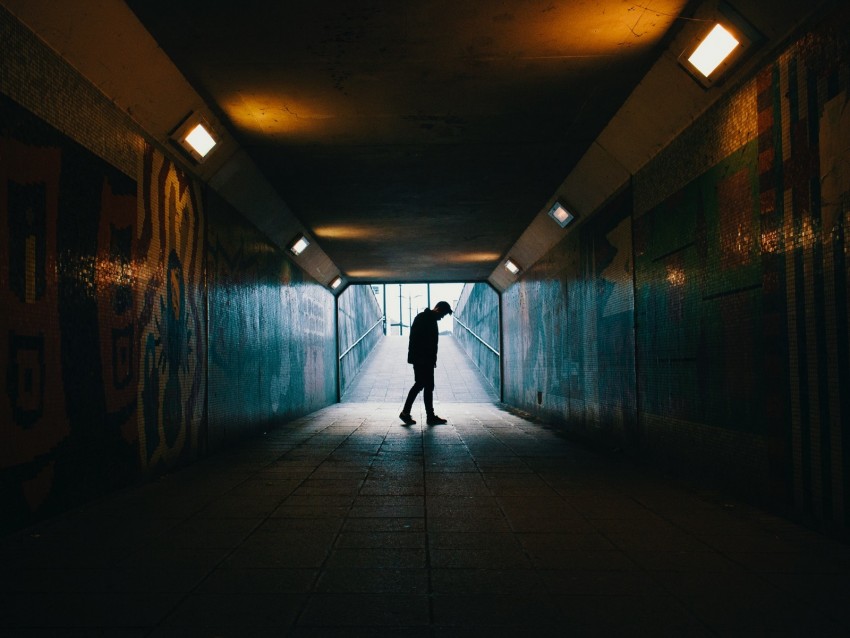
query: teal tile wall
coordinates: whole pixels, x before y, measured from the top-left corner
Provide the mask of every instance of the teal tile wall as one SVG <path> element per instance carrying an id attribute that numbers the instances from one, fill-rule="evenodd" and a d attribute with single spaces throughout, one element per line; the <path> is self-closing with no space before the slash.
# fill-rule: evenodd
<path id="1" fill-rule="evenodd" d="M 338 296 L 337 309 L 339 355 L 340 395 L 343 395 L 369 355 L 384 335 L 383 314 L 376 297 L 370 285 L 350 285 Z"/>
<path id="2" fill-rule="evenodd" d="M 636 440 L 636 403 L 634 353 L 634 310 L 630 195 L 626 192 L 594 218 L 571 233 L 541 260 L 522 275 L 521 280 L 503 293 L 504 401 L 531 413 L 563 425 L 578 435 L 606 439 L 620 445 L 623 440 Z"/>
<path id="3" fill-rule="evenodd" d="M 207 256 L 209 319 L 209 444 L 212 451 L 240 438 L 260 432 L 284 420 L 309 413 L 336 401 L 336 365 L 334 323 L 334 299 L 330 291 L 307 276 L 261 233 L 212 191 L 206 190 L 205 198 L 208 223 Z"/>
<path id="4" fill-rule="evenodd" d="M 506 402 L 561 424 L 567 431 L 626 450 L 644 460 L 738 492 L 825 527 L 846 531 L 850 517 L 850 254 L 850 58 L 848 10 L 837 9 L 721 100 L 633 178 L 630 193 L 574 230 L 503 295 L 504 382 Z"/>
<path id="5" fill-rule="evenodd" d="M 499 295 L 489 284 L 483 283 L 465 284 L 453 314 L 455 322 L 453 335 L 457 342 L 466 352 L 496 392 L 500 394 L 501 382 L 500 362 L 501 352 L 499 318 Z"/>

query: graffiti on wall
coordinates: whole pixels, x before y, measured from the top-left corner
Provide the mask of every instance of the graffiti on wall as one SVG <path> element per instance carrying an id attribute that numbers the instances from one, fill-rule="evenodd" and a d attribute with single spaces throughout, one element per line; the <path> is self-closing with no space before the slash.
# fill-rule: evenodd
<path id="1" fill-rule="evenodd" d="M 209 277 L 209 331 L 210 337 L 208 435 L 212 449 L 270 426 L 273 422 L 315 410 L 335 400 L 335 366 L 333 324 L 327 320 L 333 314 L 333 297 L 327 290 L 308 278 L 290 262 L 281 249 L 273 245 L 216 194 L 205 192 L 205 208 L 207 215 L 207 269 Z"/>
<path id="2" fill-rule="evenodd" d="M 135 194 L 115 193 L 108 179 L 104 179 L 101 197 L 95 276 L 101 363 L 103 374 L 107 419 L 110 429 L 119 429 L 123 437 L 131 443 L 139 440 L 135 418 L 137 406 L 137 387 L 139 376 L 139 341 L 138 308 L 135 292 L 142 265 L 139 242 L 135 232 L 137 211 Z"/>
<path id="3" fill-rule="evenodd" d="M 56 276 L 56 244 L 61 156 L 59 149 L 28 143 L 3 135 L 0 139 L 0 238 L 0 307 L 0 406 L 0 469 L 15 473 L 20 489 L 14 496 L 15 501 L 24 501 L 27 508 L 37 509 L 47 497 L 54 479 L 56 447 L 70 435 L 70 423 L 65 410 L 65 391 L 61 374 L 61 342 L 59 329 L 59 295 Z"/>
<path id="4" fill-rule="evenodd" d="M 140 346 L 140 381 L 138 388 L 140 410 L 138 418 L 140 463 L 144 469 L 172 465 L 182 457 L 190 457 L 198 451 L 206 388 L 205 379 L 206 336 L 204 310 L 203 259 L 203 221 L 193 183 L 175 164 L 148 146 L 143 159 L 136 231 L 143 250 L 141 257 L 146 266 L 138 290 Z"/>
<path id="5" fill-rule="evenodd" d="M 202 271 L 203 221 L 187 176 L 149 147 L 140 162 L 139 182 L 145 186 L 138 195 L 136 183 L 9 100 L 0 100 L 0 307 L 0 471 L 4 508 L 3 527 L 19 525 L 34 516 L 56 511 L 133 481 L 142 473 L 189 459 L 200 446 L 205 401 L 204 360 L 206 350 Z"/>

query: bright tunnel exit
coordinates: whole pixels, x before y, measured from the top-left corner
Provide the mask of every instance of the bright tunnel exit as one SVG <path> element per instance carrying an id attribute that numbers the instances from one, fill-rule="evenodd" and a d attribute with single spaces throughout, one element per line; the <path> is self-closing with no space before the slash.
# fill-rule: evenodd
<path id="1" fill-rule="evenodd" d="M 446 301 L 455 309 L 465 284 L 461 283 L 399 283 L 397 284 L 373 284 L 372 290 L 387 321 L 385 332 L 386 336 L 404 336 L 408 334 L 414 318 L 425 308 L 432 308 L 438 301 Z M 440 332 L 453 334 L 454 328 L 453 315 L 449 315 L 440 322 Z"/>
<path id="2" fill-rule="evenodd" d="M 419 314 L 444 300 L 454 311 L 436 322 L 439 335 L 437 364 L 434 370 L 435 403 L 460 403 L 499 402 L 501 397 L 499 294 L 487 283 L 378 283 L 349 286 L 338 298 L 339 396 L 341 402 L 378 402 L 391 404 L 396 410 L 401 406 L 414 380 L 414 373 L 407 357 L 411 328 Z"/>

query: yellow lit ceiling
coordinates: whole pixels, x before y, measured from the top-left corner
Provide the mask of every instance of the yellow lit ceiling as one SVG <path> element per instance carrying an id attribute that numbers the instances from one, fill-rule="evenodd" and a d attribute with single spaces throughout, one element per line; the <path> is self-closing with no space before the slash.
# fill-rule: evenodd
<path id="1" fill-rule="evenodd" d="M 313 0 L 309 2 L 129 0 L 128 5 L 201 96 L 212 106 L 278 193 L 349 280 L 381 278 L 402 281 L 485 280 L 551 196 L 655 60 L 691 10 L 684 0 L 360 0 Z"/>

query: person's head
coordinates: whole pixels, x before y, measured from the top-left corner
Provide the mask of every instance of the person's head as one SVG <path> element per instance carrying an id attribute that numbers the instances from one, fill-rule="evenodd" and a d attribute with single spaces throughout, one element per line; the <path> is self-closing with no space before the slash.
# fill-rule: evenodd
<path id="1" fill-rule="evenodd" d="M 434 306 L 433 311 L 438 315 L 438 319 L 442 319 L 445 315 L 449 314 L 453 314 L 451 307 L 448 302 L 444 301 L 440 301 Z"/>

